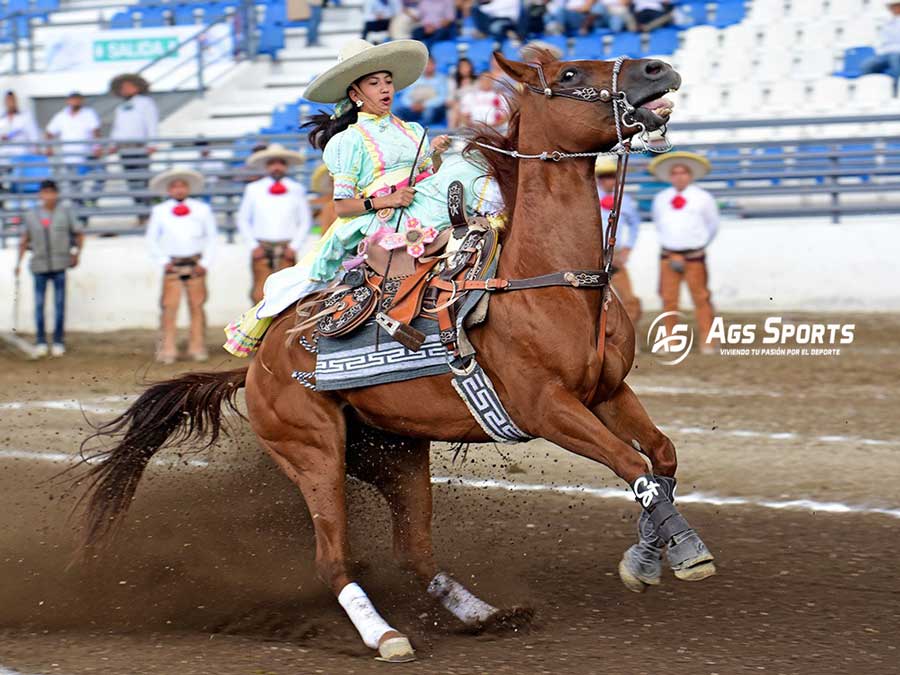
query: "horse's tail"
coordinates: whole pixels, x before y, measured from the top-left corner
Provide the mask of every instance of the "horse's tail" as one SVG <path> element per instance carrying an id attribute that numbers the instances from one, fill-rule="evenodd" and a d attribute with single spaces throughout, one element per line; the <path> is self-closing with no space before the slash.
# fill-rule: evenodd
<path id="1" fill-rule="evenodd" d="M 87 474 L 91 484 L 83 498 L 87 500 L 83 537 L 83 548 L 93 547 L 112 531 L 130 505 L 143 472 L 153 456 L 164 447 L 193 442 L 198 449 L 209 448 L 218 440 L 222 427 L 224 406 L 237 415 L 241 416 L 236 404 L 237 391 L 246 384 L 247 368 L 221 372 L 193 372 L 149 386 L 137 400 L 120 416 L 95 428 L 94 432 L 81 446 L 85 455 L 85 445 L 96 439 L 115 440 L 113 447 L 93 455 L 90 459 L 102 458 L 101 462 L 91 467 Z"/>

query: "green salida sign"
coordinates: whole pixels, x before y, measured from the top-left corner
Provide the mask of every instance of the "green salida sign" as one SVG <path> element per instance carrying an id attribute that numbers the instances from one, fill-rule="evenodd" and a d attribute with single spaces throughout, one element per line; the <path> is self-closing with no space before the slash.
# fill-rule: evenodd
<path id="1" fill-rule="evenodd" d="M 178 57 L 178 51 L 173 49 L 180 43 L 177 37 L 161 37 L 109 39 L 99 39 L 94 41 L 93 48 L 93 57 L 95 62 L 135 61 L 152 60 L 167 54 L 170 57 Z"/>

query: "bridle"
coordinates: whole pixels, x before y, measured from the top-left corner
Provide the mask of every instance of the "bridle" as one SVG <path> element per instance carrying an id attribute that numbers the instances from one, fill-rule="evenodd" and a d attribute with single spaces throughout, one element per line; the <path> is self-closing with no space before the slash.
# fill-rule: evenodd
<path id="1" fill-rule="evenodd" d="M 557 150 L 531 154 L 526 154 L 457 136 L 450 137 L 473 143 L 479 147 L 519 159 L 535 159 L 558 162 L 567 159 L 592 158 L 607 155 L 615 155 L 617 159 L 612 208 L 609 213 L 603 252 L 606 272 L 611 272 L 616 239 L 617 224 L 624 192 L 629 154 L 646 152 L 665 153 L 672 147 L 666 136 L 666 124 L 661 127 L 664 143 L 656 146 L 650 144 L 649 133 L 644 124 L 634 118 L 635 107 L 628 101 L 626 92 L 618 90 L 618 78 L 626 56 L 619 56 L 614 60 L 610 89 L 591 87 L 553 89 L 549 84 L 540 63 L 527 64 L 536 71 L 540 83 L 539 87 L 526 83 L 524 88 L 548 98 L 559 97 L 586 103 L 611 103 L 618 144 L 608 151 L 570 153 Z M 643 146 L 633 150 L 630 140 L 623 137 L 623 127 L 639 127 L 638 135 Z"/>

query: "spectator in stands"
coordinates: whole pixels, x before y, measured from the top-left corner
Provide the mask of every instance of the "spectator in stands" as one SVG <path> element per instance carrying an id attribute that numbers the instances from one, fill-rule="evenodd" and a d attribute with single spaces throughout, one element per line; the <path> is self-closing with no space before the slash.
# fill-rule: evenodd
<path id="1" fill-rule="evenodd" d="M 39 132 L 33 117 L 30 112 L 21 110 L 15 93 L 10 90 L 5 93 L 3 115 L 0 119 L 0 157 L 7 158 L 32 152 L 34 148 L 24 144 L 38 143 L 39 137 Z"/>
<path id="2" fill-rule="evenodd" d="M 299 153 L 290 151 L 279 144 L 272 144 L 265 149 L 250 156 L 247 163 L 252 168 L 264 168 L 268 175 L 250 184 L 245 188 L 238 215 L 238 228 L 245 242 L 251 250 L 251 261 L 253 277 L 252 302 L 257 303 L 263 298 L 263 287 L 267 278 L 274 272 L 292 266 L 303 247 L 311 228 L 310 208 L 303 185 L 286 176 L 288 167 L 301 163 L 304 159 Z"/>
<path id="3" fill-rule="evenodd" d="M 631 31 L 637 30 L 634 20 L 629 11 L 630 0 L 595 0 L 588 23 L 588 31 L 592 31 L 596 27 L 603 26 L 616 33 L 623 31 L 626 27 Z"/>
<path id="4" fill-rule="evenodd" d="M 446 107 L 448 99 L 448 79 L 437 72 L 436 65 L 434 59 L 429 57 L 424 74 L 418 81 L 406 89 L 398 96 L 399 101 L 396 112 L 399 117 L 409 122 L 419 122 L 427 127 L 444 121 L 446 114 Z"/>
<path id="5" fill-rule="evenodd" d="M 429 48 L 434 42 L 454 39 L 456 34 L 456 9 L 453 3 L 448 0 L 419 0 L 414 11 L 418 25 L 412 32 L 412 37 L 425 43 Z"/>
<path id="6" fill-rule="evenodd" d="M 866 60 L 861 66 L 861 71 L 866 74 L 879 73 L 888 74 L 894 78 L 895 96 L 897 92 L 897 83 L 900 78 L 900 0 L 887 2 L 888 9 L 891 14 L 891 19 L 882 26 L 880 36 L 881 42 L 876 55 Z"/>
<path id="7" fill-rule="evenodd" d="M 671 2 L 667 0 L 634 0 L 631 3 L 633 19 L 638 31 L 643 32 L 648 32 L 671 22 L 673 17 L 673 7 Z"/>
<path id="8" fill-rule="evenodd" d="M 94 109 L 84 105 L 84 98 L 80 92 L 71 92 L 67 98 L 67 107 L 54 115 L 45 129 L 48 140 L 58 140 L 64 143 L 59 149 L 59 155 L 64 166 L 69 188 L 72 193 L 80 193 L 81 177 L 91 169 L 86 162 L 89 157 L 96 159 L 101 155 L 101 147 L 93 142 L 100 137 L 101 121 Z M 52 155 L 54 151 L 52 146 L 47 149 L 48 155 Z"/>
<path id="9" fill-rule="evenodd" d="M 460 106 L 462 98 L 469 92 L 476 88 L 478 78 L 473 65 L 470 59 L 464 57 L 459 59 L 453 74 L 449 80 L 447 113 L 448 117 L 448 125 L 452 130 L 462 126 L 462 114 Z"/>
<path id="10" fill-rule="evenodd" d="M 660 282 L 659 286 L 664 312 L 678 311 L 680 288 L 683 280 L 687 283 L 692 297 L 701 338 L 701 351 L 712 354 L 716 347 L 705 342 L 712 326 L 714 312 L 709 291 L 705 250 L 717 233 L 719 222 L 719 212 L 713 195 L 691 183 L 707 175 L 712 167 L 706 158 L 690 152 L 670 152 L 652 160 L 647 169 L 659 179 L 672 185 L 656 195 L 653 201 L 652 214 L 661 247 Z M 670 335 L 676 322 L 676 315 L 666 317 L 666 330 Z"/>
<path id="11" fill-rule="evenodd" d="M 325 235 L 337 217 L 333 200 L 334 181 L 326 165 L 322 162 L 313 173 L 310 180 L 312 191 L 318 195 L 310 201 L 315 220 L 321 235 Z"/>
<path id="12" fill-rule="evenodd" d="M 533 37 L 537 37 L 543 35 L 545 31 L 545 18 L 548 12 L 548 7 L 552 4 L 554 0 L 525 0 L 522 7 L 519 22 L 519 34 L 523 40 Z"/>
<path id="13" fill-rule="evenodd" d="M 619 215 L 617 236 L 618 244 L 615 251 L 613 274 L 611 281 L 615 290 L 632 322 L 636 326 L 641 314 L 641 302 L 634 293 L 629 275 L 626 268 L 631 252 L 635 244 L 641 220 L 636 203 L 630 195 L 623 194 Z M 599 157 L 596 163 L 595 169 L 601 208 L 601 222 L 605 227 L 614 204 L 617 166 L 617 160 L 607 157 Z"/>
<path id="14" fill-rule="evenodd" d="M 496 83 L 489 73 L 484 73 L 477 79 L 477 86 L 465 94 L 460 101 L 461 124 L 468 126 L 480 123 L 497 128 L 503 128 L 508 120 L 509 113 L 505 98 L 495 88 Z"/>
<path id="15" fill-rule="evenodd" d="M 132 193 L 146 190 L 147 184 L 146 178 L 128 178 L 129 173 L 149 172 L 150 166 L 150 156 L 156 150 L 147 141 L 158 136 L 158 126 L 159 114 L 155 102 L 148 96 L 149 84 L 143 77 L 133 74 L 123 74 L 114 78 L 110 84 L 110 91 L 123 100 L 115 108 L 113 124 L 110 137 L 116 143 L 109 148 L 109 153 L 118 152 L 126 178 L 128 189 Z M 135 197 L 135 204 L 149 205 L 150 201 L 147 197 Z M 146 223 L 146 216 L 141 215 L 139 220 Z"/>
<path id="16" fill-rule="evenodd" d="M 307 21 L 307 47 L 316 47 L 321 46 L 319 39 L 319 29 L 325 4 L 327 3 L 327 0 L 307 0 L 309 7 L 310 15 Z"/>
<path id="17" fill-rule="evenodd" d="M 471 15 L 478 31 L 497 40 L 504 40 L 509 33 L 515 33 L 519 22 L 521 6 L 521 0 L 486 0 L 474 5 L 471 10 Z"/>
<path id="18" fill-rule="evenodd" d="M 201 192 L 204 184 L 203 175 L 192 169 L 173 168 L 154 176 L 150 183 L 150 190 L 170 198 L 153 207 L 145 238 L 152 258 L 163 271 L 161 298 L 161 326 L 156 358 L 160 363 L 173 364 L 177 357 L 176 334 L 177 313 L 183 292 L 187 295 L 190 317 L 188 356 L 195 361 L 206 361 L 208 356 L 205 344 L 206 325 L 204 307 L 207 297 L 206 276 L 217 244 L 217 230 L 215 217 L 209 204 L 189 196 Z"/>
<path id="19" fill-rule="evenodd" d="M 369 32 L 386 32 L 389 30 L 391 19 L 404 10 L 401 0 L 364 0 L 363 5 L 363 17 L 364 23 L 362 33 L 362 39 L 367 40 Z"/>
<path id="20" fill-rule="evenodd" d="M 77 266 L 84 238 L 82 226 L 72 210 L 59 204 L 59 192 L 57 184 L 51 180 L 45 180 L 40 184 L 38 205 L 26 212 L 15 271 L 17 277 L 20 273 L 21 264 L 27 250 L 31 250 L 30 268 L 34 278 L 36 341 L 36 356 L 42 357 L 48 354 L 57 357 L 65 354 L 64 326 L 66 291 L 66 269 Z M 55 319 L 52 347 L 48 347 L 45 325 L 45 304 L 47 284 L 52 283 L 54 289 Z"/>
<path id="21" fill-rule="evenodd" d="M 563 34 L 570 37 L 576 35 L 582 35 L 588 32 L 586 28 L 593 4 L 593 0 L 563 0 L 560 7 L 558 19 L 563 31 Z"/>

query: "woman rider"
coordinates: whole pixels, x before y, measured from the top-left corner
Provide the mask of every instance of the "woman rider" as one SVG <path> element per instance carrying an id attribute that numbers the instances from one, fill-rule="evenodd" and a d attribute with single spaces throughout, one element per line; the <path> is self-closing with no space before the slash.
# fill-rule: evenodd
<path id="1" fill-rule="evenodd" d="M 447 187 L 457 179 L 464 185 L 468 211 L 496 213 L 503 209 L 496 187 L 485 177 L 486 169 L 459 155 L 442 160 L 441 156 L 448 148 L 451 140 L 445 135 L 420 144 L 425 130 L 417 123 L 405 123 L 390 112 L 396 92 L 414 83 L 423 74 L 428 57 L 426 45 L 414 40 L 399 40 L 375 46 L 363 40 L 354 40 L 342 48 L 338 63 L 313 81 L 305 91 L 305 98 L 315 102 L 335 104 L 334 114 L 317 114 L 306 126 L 312 127 L 308 137 L 313 147 L 324 150 L 323 159 L 334 179 L 334 202 L 337 219 L 315 249 L 296 265 L 271 276 L 266 283 L 264 300 L 226 328 L 226 350 L 238 356 L 247 356 L 256 349 L 273 318 L 301 297 L 323 288 L 343 274 L 342 263 L 354 255 L 360 242 L 376 233 L 403 232 L 413 229 L 444 229 L 450 225 L 446 203 Z"/>

